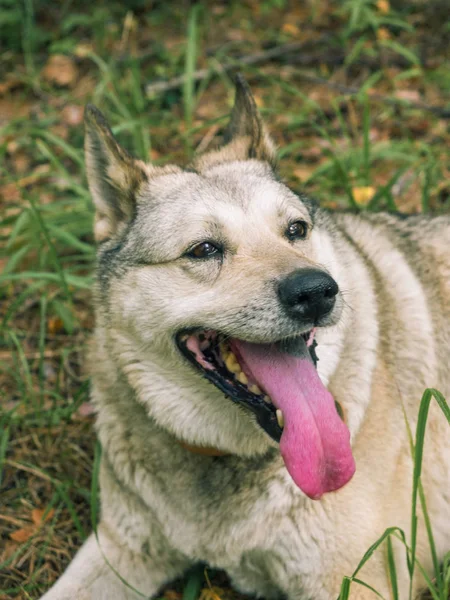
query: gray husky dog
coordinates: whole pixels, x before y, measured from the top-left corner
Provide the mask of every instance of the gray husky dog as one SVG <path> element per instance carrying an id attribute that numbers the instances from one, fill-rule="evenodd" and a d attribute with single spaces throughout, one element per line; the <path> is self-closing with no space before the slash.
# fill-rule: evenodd
<path id="1" fill-rule="evenodd" d="M 132 600 L 152 597 L 164 583 L 180 575 L 199 560 L 227 571 L 236 589 L 265 598 L 333 600 L 338 596 L 343 576 L 352 574 L 367 548 L 390 526 L 399 526 L 409 535 L 413 468 L 407 423 L 414 430 L 423 389 L 433 387 L 450 396 L 450 217 L 328 213 L 284 185 L 276 175 L 273 147 L 246 83 L 238 77 L 235 103 L 222 147 L 198 157 L 189 167 L 158 167 L 133 159 L 119 146 L 98 109 L 86 107 L 86 156 L 89 185 L 96 208 L 95 237 L 99 244 L 95 292 L 96 326 L 89 357 L 97 431 L 103 450 L 100 469 L 101 517 L 98 532 L 87 540 L 59 581 L 44 595 L 45 600 Z M 450 548 L 450 438 L 447 422 L 437 406 L 430 407 L 422 477 L 439 561 Z M 358 575 L 386 598 L 392 596 L 383 546 Z M 404 546 L 393 540 L 400 597 L 406 598 L 409 582 Z M 432 574 L 432 560 L 423 521 L 419 520 L 417 558 L 425 573 Z M 354 584 L 350 592 L 353 599 L 375 598 L 369 588 Z M 424 584 L 418 568 L 413 593 Z"/>

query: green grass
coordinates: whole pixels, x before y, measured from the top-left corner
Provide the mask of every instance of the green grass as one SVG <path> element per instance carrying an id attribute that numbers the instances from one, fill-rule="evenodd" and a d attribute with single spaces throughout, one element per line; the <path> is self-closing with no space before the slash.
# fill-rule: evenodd
<path id="1" fill-rule="evenodd" d="M 187 11 L 185 3 L 156 3 L 150 12 L 141 0 L 127 2 L 62 2 L 57 8 L 47 0 L 0 0 L 0 42 L 7 50 L 0 71 L 0 83 L 13 76 L 15 86 L 1 98 L 0 114 L 15 104 L 27 110 L 0 121 L 0 263 L 0 482 L 9 486 L 4 493 L 8 517 L 26 525 L 30 509 L 39 502 L 56 510 L 50 522 L 25 543 L 9 550 L 0 567 L 0 597 L 36 598 L 66 563 L 97 519 L 97 489 L 90 484 L 95 444 L 89 421 L 79 420 L 78 412 L 88 397 L 88 382 L 81 366 L 85 344 L 92 327 L 90 291 L 95 252 L 92 235 L 93 212 L 84 170 L 82 125 L 65 121 L 64 110 L 93 102 L 106 113 L 118 138 L 136 157 L 157 162 L 186 161 L 223 123 L 231 103 L 232 73 L 222 73 L 217 65 L 233 63 L 248 77 L 279 148 L 282 175 L 292 187 L 302 187 L 331 208 L 438 213 L 450 211 L 450 174 L 448 168 L 449 121 L 411 105 L 410 101 L 449 108 L 450 79 L 445 58 L 445 24 L 433 18 L 433 7 L 396 2 L 384 13 L 373 0 L 313 3 L 311 10 L 295 11 L 285 2 L 267 0 L 259 7 L 252 3 L 198 3 Z M 394 527 L 385 532 L 362 559 L 359 568 L 343 580 L 341 600 L 358 581 L 358 571 L 374 552 L 386 551 L 394 598 L 403 596 L 396 586 L 397 569 L 392 548 L 392 536 L 403 542 L 410 573 L 422 567 L 415 560 L 415 515 L 424 515 L 436 574 L 429 586 L 434 600 L 447 599 L 450 576 L 450 555 L 439 572 L 420 474 L 428 402 L 435 398 L 448 420 L 448 407 L 437 391 L 426 391 L 422 401 L 418 427 L 412 449 L 415 460 L 412 539 Z M 302 38 L 310 41 L 302 56 L 317 56 L 307 67 L 291 61 L 242 67 L 236 57 Z M 51 54 L 67 54 L 79 72 L 71 86 L 59 86 L 45 78 L 43 69 Z M 203 567 L 193 571 L 181 586 L 182 598 L 196 600 L 203 583 Z M 184 86 L 148 97 L 145 84 L 184 75 Z M 317 77 L 359 90 L 348 94 L 313 80 Z M 357 193 L 359 188 L 373 188 L 372 197 L 362 206 Z M 0 521 L 5 545 L 16 524 Z M 194 70 L 208 67 L 210 75 L 196 84 Z M 433 27 L 433 59 L 422 60 L 431 41 L 429 27 Z M 17 157 L 25 157 L 28 166 L 22 171 Z M 80 55 L 80 44 L 89 45 Z"/>
<path id="2" fill-rule="evenodd" d="M 427 419 L 430 403 L 434 399 L 438 404 L 450 426 L 450 407 L 440 392 L 433 389 L 427 389 L 424 393 L 420 405 L 414 443 L 410 443 L 414 462 L 411 508 L 411 537 L 409 541 L 404 531 L 397 527 L 389 527 L 372 545 L 364 555 L 352 575 L 343 578 L 339 600 L 347 600 L 349 597 L 351 585 L 356 584 L 370 587 L 357 577 L 358 573 L 383 543 L 387 544 L 388 567 L 394 598 L 398 597 L 397 569 L 392 548 L 392 537 L 399 540 L 404 546 L 410 579 L 409 600 L 413 600 L 413 592 L 412 583 L 415 570 L 419 568 L 426 581 L 429 592 L 434 600 L 448 600 L 450 575 L 448 568 L 450 550 L 445 560 L 442 571 L 437 558 L 435 544 L 426 504 L 425 495 L 421 480 L 422 463 Z M 426 524 L 429 544 L 434 566 L 434 577 L 430 578 L 416 557 L 418 514 L 418 498 L 420 502 L 421 514 Z M 373 590 L 381 597 L 379 593 Z"/>

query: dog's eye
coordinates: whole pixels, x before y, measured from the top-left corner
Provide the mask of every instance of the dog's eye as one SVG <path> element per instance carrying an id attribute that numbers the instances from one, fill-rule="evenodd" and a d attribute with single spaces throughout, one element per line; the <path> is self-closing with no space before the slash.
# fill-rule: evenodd
<path id="1" fill-rule="evenodd" d="M 306 222 L 301 220 L 291 223 L 288 227 L 285 233 L 287 238 L 291 241 L 302 239 L 306 237 L 308 230 L 308 226 Z"/>
<path id="2" fill-rule="evenodd" d="M 221 249 L 212 242 L 205 241 L 198 244 L 189 250 L 186 255 L 191 258 L 198 259 L 210 258 L 215 255 L 219 255 L 221 253 Z"/>

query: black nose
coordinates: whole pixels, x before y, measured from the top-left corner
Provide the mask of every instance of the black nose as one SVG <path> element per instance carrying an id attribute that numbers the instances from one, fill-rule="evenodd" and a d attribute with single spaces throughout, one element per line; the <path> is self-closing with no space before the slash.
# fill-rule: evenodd
<path id="1" fill-rule="evenodd" d="M 301 269 L 292 272 L 278 284 L 278 297 L 290 316 L 299 319 L 317 324 L 318 320 L 327 315 L 334 307 L 336 296 L 339 290 L 338 285 L 330 275 L 323 271 L 315 269 Z"/>

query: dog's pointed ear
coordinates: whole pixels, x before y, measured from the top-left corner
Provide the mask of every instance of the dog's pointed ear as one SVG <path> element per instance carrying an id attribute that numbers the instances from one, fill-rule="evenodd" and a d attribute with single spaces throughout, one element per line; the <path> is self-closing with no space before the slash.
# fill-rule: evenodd
<path id="1" fill-rule="evenodd" d="M 131 157 L 116 141 L 107 122 L 101 112 L 92 105 L 87 105 L 85 111 L 85 153 L 87 176 L 90 190 L 96 210 L 94 229 L 94 234 L 96 241 L 103 241 L 119 233 L 125 224 L 130 221 L 134 214 L 136 206 L 136 196 L 140 187 L 148 178 L 147 165 Z"/>
<path id="2" fill-rule="evenodd" d="M 197 167 L 201 170 L 222 162 L 227 162 L 239 160 L 256 159 L 267 162 L 274 168 L 276 164 L 276 153 L 275 146 L 266 129 L 249 86 L 241 74 L 235 76 L 235 100 L 230 119 L 224 133 L 224 145 L 218 150 L 208 152 L 197 159 Z"/>
<path id="3" fill-rule="evenodd" d="M 235 78 L 235 100 L 228 125 L 224 133 L 224 140 L 225 144 L 229 144 L 237 140 L 247 139 L 246 158 L 254 158 L 272 163 L 274 160 L 275 149 L 272 141 L 266 130 L 251 90 L 248 84 L 242 75 L 238 74 Z"/>

